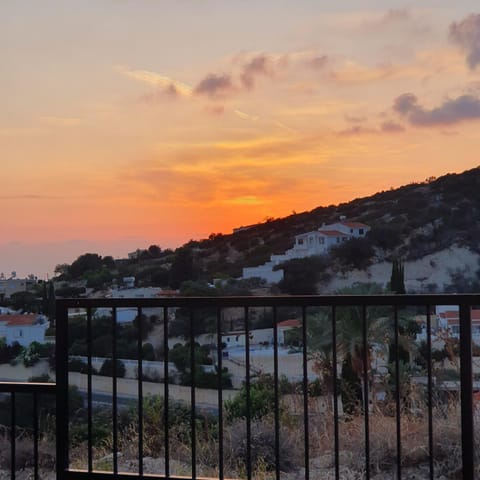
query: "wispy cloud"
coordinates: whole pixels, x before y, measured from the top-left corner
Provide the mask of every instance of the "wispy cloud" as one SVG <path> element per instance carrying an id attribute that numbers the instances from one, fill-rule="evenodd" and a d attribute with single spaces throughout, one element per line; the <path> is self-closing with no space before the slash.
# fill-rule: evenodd
<path id="1" fill-rule="evenodd" d="M 447 99 L 438 106 L 431 109 L 427 109 L 420 104 L 417 97 L 411 93 L 405 93 L 396 98 L 394 102 L 393 109 L 399 114 L 407 119 L 412 125 L 428 127 L 431 126 L 440 126 L 453 125 L 458 123 L 480 119 L 480 97 L 472 95 L 463 95 L 453 99 Z"/>
<path id="2" fill-rule="evenodd" d="M 259 198 L 258 196 L 252 195 L 246 195 L 248 196 L 243 196 L 239 197 L 231 198 L 226 199 L 225 202 L 226 204 L 237 205 L 261 205 L 266 203 L 264 199 Z"/>
<path id="3" fill-rule="evenodd" d="M 354 136 L 368 134 L 373 134 L 377 132 L 374 129 L 367 127 L 359 125 L 356 125 L 343 130 L 337 133 L 341 136 Z"/>
<path id="4" fill-rule="evenodd" d="M 395 134 L 404 132 L 405 128 L 400 124 L 390 121 L 384 121 L 378 128 L 374 128 L 366 126 L 360 124 L 356 124 L 350 127 L 340 131 L 337 133 L 341 136 L 353 136 L 368 135 L 391 134 Z"/>
<path id="5" fill-rule="evenodd" d="M 402 125 L 392 121 L 386 121 L 381 124 L 381 129 L 383 132 L 390 133 L 400 133 L 405 131 L 405 129 Z"/>
<path id="6" fill-rule="evenodd" d="M 66 198 L 63 196 L 54 195 L 38 194 L 18 194 L 16 195 L 0 195 L 0 200 L 58 200 Z"/>
<path id="7" fill-rule="evenodd" d="M 116 69 L 122 74 L 139 82 L 162 89 L 165 93 L 182 96 L 189 97 L 193 94 L 193 89 L 188 85 L 164 75 L 158 74 L 158 73 L 146 70 L 132 70 L 122 66 L 117 66 Z"/>
<path id="8" fill-rule="evenodd" d="M 259 120 L 259 116 L 249 114 L 244 112 L 237 109 L 236 108 L 233 112 L 234 114 L 243 120 L 246 120 L 255 122 Z"/>
<path id="9" fill-rule="evenodd" d="M 275 69 L 279 67 L 283 60 L 277 61 L 274 57 L 263 54 L 259 54 L 243 64 L 240 78 L 243 86 L 248 90 L 253 89 L 257 78 L 261 76 L 271 76 L 275 73 Z"/>
<path id="10" fill-rule="evenodd" d="M 41 122 L 51 126 L 60 127 L 70 127 L 80 125 L 82 121 L 79 117 L 69 117 L 47 116 L 43 116 L 39 118 Z"/>
<path id="11" fill-rule="evenodd" d="M 480 64 L 480 14 L 472 14 L 459 22 L 455 22 L 450 25 L 450 37 L 455 44 L 457 44 L 466 55 L 466 60 L 469 67 L 473 70 Z"/>

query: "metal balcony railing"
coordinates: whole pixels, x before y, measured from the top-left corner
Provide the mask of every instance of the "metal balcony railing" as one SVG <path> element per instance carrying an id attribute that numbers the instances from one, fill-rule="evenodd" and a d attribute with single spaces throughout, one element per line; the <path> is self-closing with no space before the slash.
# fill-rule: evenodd
<path id="1" fill-rule="evenodd" d="M 2 446 L 1 461 L 10 472 L 10 479 L 15 480 L 17 470 L 26 468 L 26 462 L 31 468 L 34 480 L 39 480 L 39 442 L 43 433 L 40 427 L 40 421 L 42 410 L 41 400 L 45 400 L 55 406 L 56 385 L 51 383 L 0 382 L 0 395 L 6 398 L 5 404 L 9 407 L 6 415 L 9 419 L 8 423 L 4 426 L 2 442 L 10 445 L 9 451 Z M 23 465 L 19 465 L 20 459 L 17 450 L 17 444 L 21 438 L 26 436 L 30 437 L 31 452 L 27 452 L 27 458 L 23 458 Z M 27 413 L 25 408 L 18 408 L 19 399 L 23 397 L 32 410 Z"/>
<path id="2" fill-rule="evenodd" d="M 450 469 L 451 474 L 472 480 L 479 467 L 475 454 L 475 425 L 471 309 L 480 305 L 480 295 L 363 295 L 359 296 L 240 297 L 141 299 L 77 299 L 57 301 L 56 354 L 56 386 L 0 387 L 16 393 L 16 388 L 31 388 L 38 393 L 55 389 L 57 402 L 57 479 L 124 478 L 192 479 L 203 478 L 317 479 L 326 476 L 342 479 L 354 451 L 357 470 L 367 479 L 384 472 L 387 478 L 402 478 L 417 460 L 425 478 L 435 479 Z M 406 321 L 415 317 L 425 322 L 426 336 L 422 366 L 409 354 L 410 370 L 405 374 L 402 355 L 407 349 Z M 460 336 L 457 344 L 437 328 L 434 306 L 448 305 L 459 310 Z M 448 383 L 440 379 L 440 364 L 432 358 L 440 345 L 451 346 L 449 373 L 454 379 Z M 288 341 L 281 321 L 287 317 L 299 320 Z M 353 393 L 345 388 L 347 365 L 354 366 Z M 15 465 L 15 420 L 11 422 L 11 465 Z M 452 449 L 446 453 L 443 437 L 448 430 Z M 135 317 L 122 323 L 127 308 Z M 412 454 L 411 438 L 416 438 L 416 456 Z M 235 348 L 225 344 L 235 340 Z M 381 456 L 382 447 L 390 454 Z"/>

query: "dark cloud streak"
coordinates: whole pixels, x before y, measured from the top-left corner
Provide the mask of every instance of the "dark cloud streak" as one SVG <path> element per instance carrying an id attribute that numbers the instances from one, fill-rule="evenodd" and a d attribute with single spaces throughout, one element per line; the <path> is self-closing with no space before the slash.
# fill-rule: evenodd
<path id="1" fill-rule="evenodd" d="M 230 75 L 225 74 L 219 75 L 213 74 L 209 74 L 202 80 L 198 84 L 194 89 L 194 93 L 201 95 L 206 95 L 210 97 L 216 97 L 225 95 L 232 92 L 234 89 L 233 83 Z"/>

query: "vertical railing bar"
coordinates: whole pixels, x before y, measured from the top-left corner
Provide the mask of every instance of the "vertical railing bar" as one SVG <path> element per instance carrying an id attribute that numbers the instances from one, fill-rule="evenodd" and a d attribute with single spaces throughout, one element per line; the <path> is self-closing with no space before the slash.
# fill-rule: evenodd
<path id="1" fill-rule="evenodd" d="M 117 312 L 116 307 L 113 307 L 112 312 L 112 419 L 113 421 L 112 425 L 113 461 L 113 472 L 115 476 L 118 472 L 118 437 L 117 418 L 118 414 L 117 395 L 117 323 Z"/>
<path id="2" fill-rule="evenodd" d="M 11 480 L 15 480 L 16 474 L 16 428 L 15 424 L 16 420 L 16 396 L 15 392 L 11 392 L 10 398 L 11 398 L 10 412 L 11 422 L 11 427 L 10 431 L 11 437 Z"/>
<path id="3" fill-rule="evenodd" d="M 220 308 L 217 308 L 217 351 L 218 383 L 218 433 L 219 449 L 218 453 L 219 457 L 219 480 L 224 480 L 224 434 L 223 430 L 224 426 L 223 411 L 223 377 L 222 373 L 223 368 L 222 333 L 222 312 Z"/>
<path id="4" fill-rule="evenodd" d="M 278 336 L 277 313 L 277 309 L 274 305 L 273 310 L 273 323 L 274 345 L 274 400 L 275 408 L 274 415 L 275 447 L 275 468 L 276 480 L 280 480 L 280 419 L 279 384 L 279 380 L 278 376 L 279 372 L 278 365 Z"/>
<path id="5" fill-rule="evenodd" d="M 39 434 L 39 422 L 38 397 L 37 392 L 33 392 L 33 437 L 34 459 L 34 480 L 38 480 L 38 473 L 39 454 L 38 450 Z"/>
<path id="6" fill-rule="evenodd" d="M 336 339 L 337 335 L 336 316 L 336 307 L 334 304 L 332 307 L 332 365 L 333 387 L 334 431 L 334 441 L 335 463 L 335 479 L 340 480 L 339 465 L 339 422 L 338 399 L 338 392 L 337 377 L 338 373 L 337 368 L 337 350 Z"/>
<path id="7" fill-rule="evenodd" d="M 246 383 L 245 382 L 246 389 L 246 444 L 247 448 L 246 455 L 246 460 L 247 480 L 252 480 L 251 449 L 251 389 L 250 366 L 250 345 L 249 310 L 247 305 L 244 309 L 245 335 L 245 347 Z"/>
<path id="8" fill-rule="evenodd" d="M 196 419 L 195 412 L 196 408 L 195 385 L 195 353 L 194 314 L 193 307 L 190 310 L 190 361 L 191 383 L 191 452 L 192 474 L 192 479 L 196 480 Z"/>
<path id="9" fill-rule="evenodd" d="M 56 340 L 55 344 L 56 366 L 56 383 L 57 387 L 56 404 L 57 425 L 56 426 L 56 455 L 57 459 L 56 472 L 57 480 L 63 480 L 65 471 L 69 468 L 69 461 L 68 457 L 69 451 L 69 433 L 68 402 L 69 402 L 68 393 L 68 307 L 58 302 L 56 304 Z"/>
<path id="10" fill-rule="evenodd" d="M 143 474 L 143 424 L 144 420 L 143 415 L 143 347 L 142 343 L 143 337 L 142 307 L 138 307 L 137 314 L 138 321 L 137 356 L 138 389 L 138 472 L 141 477 Z"/>
<path id="11" fill-rule="evenodd" d="M 92 406 L 92 344 L 93 340 L 92 329 L 92 315 L 91 308 L 87 308 L 87 313 L 87 425 L 88 437 L 87 441 L 88 459 L 88 472 L 91 473 L 93 469 L 93 428 L 92 413 L 93 415 Z"/>
<path id="12" fill-rule="evenodd" d="M 302 305 L 302 356 L 303 378 L 303 410 L 304 442 L 304 452 L 305 474 L 305 480 L 309 480 L 310 476 L 310 462 L 309 453 L 310 448 L 309 437 L 309 393 L 308 370 L 308 362 L 307 351 L 308 347 L 307 342 L 307 326 L 306 307 Z"/>
<path id="13" fill-rule="evenodd" d="M 472 339 L 471 316 L 470 305 L 464 303 L 459 305 L 460 333 L 460 375 L 461 397 L 461 416 L 462 438 L 462 452 L 463 478 L 469 480 L 474 478 L 474 450 L 475 446 L 474 433 L 473 398 L 472 359 Z"/>
<path id="14" fill-rule="evenodd" d="M 369 395 L 368 374 L 369 368 L 368 361 L 369 355 L 368 334 L 367 315 L 366 304 L 362 304 L 363 351 L 363 400 L 364 422 L 365 450 L 365 472 L 367 480 L 370 478 L 370 445 L 369 422 Z"/>
<path id="15" fill-rule="evenodd" d="M 428 407 L 428 428 L 429 460 L 429 476 L 430 480 L 434 480 L 434 461 L 433 438 L 433 407 L 432 394 L 433 390 L 432 379 L 432 350 L 431 327 L 431 320 L 430 305 L 427 305 L 427 327 L 427 379 L 428 383 L 427 385 Z"/>
<path id="16" fill-rule="evenodd" d="M 163 343 L 164 357 L 164 430 L 165 446 L 164 444 L 165 464 L 165 475 L 168 480 L 170 472 L 169 437 L 169 356 L 168 333 L 168 307 L 163 307 L 163 329 L 164 341 Z"/>
<path id="17" fill-rule="evenodd" d="M 397 478 L 401 480 L 401 461 L 402 457 L 401 442 L 401 395 L 400 372 L 399 349 L 399 331 L 398 312 L 398 308 L 395 304 L 394 309 L 394 341 L 395 363 L 395 384 L 396 386 L 395 391 L 396 413 L 396 437 L 397 459 Z"/>

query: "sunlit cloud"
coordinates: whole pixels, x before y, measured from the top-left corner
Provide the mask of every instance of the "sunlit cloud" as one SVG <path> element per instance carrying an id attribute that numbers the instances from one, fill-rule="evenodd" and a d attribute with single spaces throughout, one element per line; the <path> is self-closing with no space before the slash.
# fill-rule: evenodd
<path id="1" fill-rule="evenodd" d="M 190 97 L 194 91 L 189 85 L 173 79 L 167 76 L 146 70 L 132 70 L 122 66 L 117 66 L 116 69 L 121 73 L 126 76 L 142 83 L 163 89 L 166 93 L 177 94 L 181 96 Z"/>
<path id="2" fill-rule="evenodd" d="M 255 122 L 259 120 L 259 116 L 249 114 L 244 112 L 237 109 L 233 110 L 233 112 L 234 114 L 243 120 L 245 120 Z"/>

